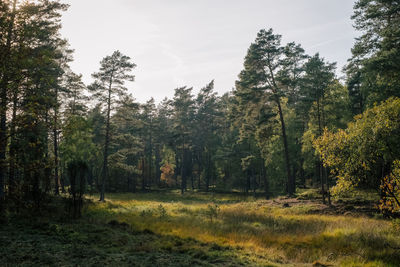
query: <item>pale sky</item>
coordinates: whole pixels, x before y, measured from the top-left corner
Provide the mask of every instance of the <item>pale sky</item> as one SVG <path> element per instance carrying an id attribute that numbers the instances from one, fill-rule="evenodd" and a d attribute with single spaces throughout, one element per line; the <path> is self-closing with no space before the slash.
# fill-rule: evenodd
<path id="1" fill-rule="evenodd" d="M 337 63 L 340 71 L 351 54 L 350 50 L 357 34 L 352 27 L 351 15 L 354 1 L 350 0 L 63 0 L 72 6 L 64 14 L 62 20 L 63 27 L 62 32 L 63 37 L 67 38 L 75 52 L 74 56 L 75 60 L 71 65 L 74 72 L 83 74 L 84 82 L 88 84 L 92 81 L 91 73 L 98 71 L 100 59 L 119 49 L 123 54 L 130 56 L 137 67 L 134 71 L 137 81 L 127 84 L 130 93 L 142 103 L 153 97 L 159 103 L 165 96 L 172 98 L 175 88 L 186 85 L 194 88 L 194 93 L 214 79 L 216 91 L 220 94 L 231 90 L 239 73 L 243 67 L 243 61 L 247 50 L 259 30 L 273 28 L 275 33 L 283 35 L 283 44 L 293 41 L 301 44 L 308 54 L 312 55 L 318 52 L 328 61 Z"/>

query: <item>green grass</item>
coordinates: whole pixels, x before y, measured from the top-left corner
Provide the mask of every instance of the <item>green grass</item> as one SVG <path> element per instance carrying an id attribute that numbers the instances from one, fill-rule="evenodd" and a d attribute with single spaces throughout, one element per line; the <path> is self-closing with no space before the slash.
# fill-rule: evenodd
<path id="1" fill-rule="evenodd" d="M 342 215 L 327 215 L 315 213 L 324 206 L 315 201 L 280 198 L 271 200 L 257 200 L 238 194 L 222 194 L 188 193 L 182 196 L 176 191 L 161 191 L 163 192 L 128 194 L 107 194 L 105 204 L 94 201 L 85 211 L 83 219 L 69 223 L 54 222 L 54 220 L 40 221 L 35 224 L 13 223 L 0 230 L 0 241 L 3 247 L 0 251 L 0 258 L 5 258 L 8 265 L 42 265 L 89 266 L 93 265 L 128 266 L 208 266 L 212 265 L 229 266 L 310 266 L 317 261 L 323 264 L 349 266 L 400 266 L 400 238 L 397 224 L 393 225 L 391 221 L 356 214 Z M 284 208 L 282 203 L 289 203 L 289 207 Z"/>

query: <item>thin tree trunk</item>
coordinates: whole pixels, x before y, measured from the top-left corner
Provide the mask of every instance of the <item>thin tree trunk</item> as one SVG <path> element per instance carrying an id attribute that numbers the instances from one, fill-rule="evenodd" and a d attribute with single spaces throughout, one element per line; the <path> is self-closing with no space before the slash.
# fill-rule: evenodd
<path id="1" fill-rule="evenodd" d="M 329 185 L 329 175 L 326 167 L 324 167 L 325 176 L 326 180 L 327 194 L 328 201 L 328 205 L 331 205 L 331 200 Z"/>
<path id="2" fill-rule="evenodd" d="M 210 165 L 210 159 L 209 152 L 207 149 L 206 158 L 207 161 L 205 174 L 206 182 L 206 192 L 210 191 L 209 190 L 210 180 L 210 169 L 209 171 Z"/>
<path id="3" fill-rule="evenodd" d="M 103 166 L 103 171 L 101 189 L 100 197 L 100 201 L 104 201 L 105 199 L 105 186 L 106 180 L 108 177 L 108 152 L 110 133 L 110 122 L 111 102 L 111 96 L 112 78 L 112 74 L 111 76 L 108 93 L 107 110 L 106 132 L 105 137 L 104 153 Z"/>
<path id="4" fill-rule="evenodd" d="M 148 182 L 150 183 L 150 187 L 152 183 L 152 150 L 152 117 L 150 120 L 150 125 L 149 142 L 149 146 L 148 163 Z"/>
<path id="5" fill-rule="evenodd" d="M 61 191 L 62 193 L 66 193 L 65 190 L 65 174 L 66 176 L 65 171 L 65 163 L 61 163 L 60 170 L 60 183 Z M 90 175 L 92 178 L 92 170 L 90 170 Z"/>
<path id="6" fill-rule="evenodd" d="M 178 153 L 175 153 L 175 167 L 176 165 L 174 173 L 175 185 L 176 188 L 179 188 L 178 177 L 178 173 L 180 170 L 181 163 L 179 162 Z M 174 151 L 177 151 L 177 147 L 176 150 Z"/>
<path id="7" fill-rule="evenodd" d="M 155 169 L 156 178 L 156 182 L 159 187 L 160 184 L 160 180 L 161 174 L 160 165 L 161 159 L 160 154 L 160 150 L 159 145 L 156 146 L 155 157 L 155 165 L 156 171 Z"/>
<path id="8" fill-rule="evenodd" d="M 182 151 L 182 155 L 181 172 L 181 194 L 184 194 L 185 189 L 186 185 L 186 181 L 185 172 L 185 139 L 183 134 Z"/>
<path id="9" fill-rule="evenodd" d="M 252 187 L 253 191 L 253 195 L 255 199 L 256 197 L 256 188 L 257 190 L 256 183 L 256 179 L 257 179 L 255 174 L 253 170 L 252 174 L 253 186 L 252 185 L 253 189 Z"/>
<path id="10" fill-rule="evenodd" d="M 202 165 L 202 157 L 201 153 L 202 152 L 198 153 L 198 173 L 197 171 L 198 179 L 198 188 L 200 191 L 201 187 L 201 181 Z"/>
<path id="11" fill-rule="evenodd" d="M 10 23 L 7 32 L 6 44 L 4 52 L 4 57 L 2 60 L 3 69 L 4 71 L 1 83 L 0 84 L 0 212 L 1 214 L 5 206 L 3 205 L 5 194 L 5 180 L 7 168 L 6 163 L 7 136 L 7 127 L 6 123 L 7 117 L 7 102 L 8 85 L 10 77 L 8 73 L 9 69 L 8 66 L 11 54 L 11 44 L 13 37 L 13 32 L 16 10 L 17 0 L 14 0 Z"/>
<path id="12" fill-rule="evenodd" d="M 48 193 L 51 189 L 51 169 L 49 165 L 47 164 L 45 164 L 44 168 L 45 188 L 45 192 Z M 44 152 L 45 156 L 45 163 L 50 162 L 49 159 L 48 143 L 49 143 L 48 139 L 49 137 L 49 133 L 50 132 L 46 131 L 45 140 Z M 48 107 L 46 107 L 45 120 L 46 130 L 49 129 L 50 129 L 49 124 L 49 114 L 48 116 L 49 111 Z"/>
<path id="13" fill-rule="evenodd" d="M 281 124 L 281 130 L 283 139 L 285 154 L 286 169 L 287 173 L 287 193 L 292 196 L 295 192 L 295 182 L 291 174 L 291 169 L 289 151 L 285 125 L 284 118 L 280 101 L 280 98 L 278 94 L 279 89 L 275 80 L 275 77 L 272 69 L 270 65 L 268 67 L 271 76 L 273 88 L 272 88 L 275 98 L 276 103 L 278 107 L 278 111 Z"/>
<path id="14" fill-rule="evenodd" d="M 197 182 L 198 184 L 198 188 L 200 191 L 201 185 L 201 171 L 200 162 L 199 165 L 197 174 L 198 178 L 197 176 L 198 180 Z"/>
<path id="15" fill-rule="evenodd" d="M 264 182 L 264 186 L 265 198 L 268 199 L 269 199 L 269 186 L 268 179 L 266 171 L 266 168 L 264 164 L 262 166 L 262 174 Z"/>
<path id="16" fill-rule="evenodd" d="M 192 172 L 191 179 L 191 186 L 193 192 L 194 190 L 194 179 L 193 174 Z"/>
<path id="17" fill-rule="evenodd" d="M 319 162 L 319 172 L 321 184 L 322 196 L 323 200 L 323 204 L 326 204 L 325 195 L 324 181 L 323 172 L 323 164 L 320 159 Z M 319 132 L 319 136 L 322 136 L 322 128 L 321 119 L 320 106 L 320 102 L 318 98 L 317 101 L 317 112 L 318 122 Z"/>
<path id="18" fill-rule="evenodd" d="M 304 164 L 304 159 L 301 155 L 300 160 L 300 165 L 301 163 L 300 171 L 300 175 L 301 183 L 304 189 L 305 187 L 306 189 L 306 185 L 305 174 L 303 166 Z"/>
<path id="19" fill-rule="evenodd" d="M 13 94 L 13 98 L 12 115 L 10 131 L 10 138 L 11 136 L 10 144 L 9 159 L 10 157 L 9 178 L 9 194 L 12 195 L 14 194 L 16 185 L 15 175 L 16 167 L 16 149 L 17 143 L 15 134 L 16 132 L 16 119 L 17 113 L 18 95 L 18 91 L 15 87 Z"/>
<path id="20" fill-rule="evenodd" d="M 56 88 L 55 91 L 55 98 L 54 117 L 53 133 L 54 143 L 54 162 L 55 166 L 54 173 L 55 191 L 55 195 L 59 195 L 59 189 L 60 185 L 59 176 L 59 172 L 58 145 L 58 134 L 57 130 L 58 118 L 58 88 Z"/>
<path id="21" fill-rule="evenodd" d="M 285 160 L 286 164 L 287 178 L 287 192 L 291 197 L 295 192 L 295 185 L 293 180 L 294 180 L 291 174 L 290 158 L 289 153 L 287 137 L 286 133 L 286 129 L 282 110 L 279 98 L 280 97 L 276 96 L 276 102 L 278 106 L 278 110 L 281 124 L 281 130 L 283 139 L 284 147 Z"/>
<path id="22" fill-rule="evenodd" d="M 144 154 L 142 158 L 142 164 L 141 162 L 142 166 L 142 191 L 145 191 L 146 187 L 145 171 L 145 160 L 144 156 L 145 158 Z"/>

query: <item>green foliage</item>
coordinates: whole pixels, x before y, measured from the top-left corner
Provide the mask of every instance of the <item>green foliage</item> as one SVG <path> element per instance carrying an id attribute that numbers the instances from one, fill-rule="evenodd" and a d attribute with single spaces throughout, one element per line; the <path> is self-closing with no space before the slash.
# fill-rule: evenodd
<path id="1" fill-rule="evenodd" d="M 62 129 L 63 135 L 62 140 L 60 144 L 60 153 L 61 153 L 63 161 L 67 166 L 69 162 L 76 161 L 80 161 L 87 162 L 91 161 L 96 154 L 96 147 L 93 141 L 93 135 L 91 126 L 90 122 L 86 119 L 80 116 L 70 116 L 65 122 Z"/>
<path id="2" fill-rule="evenodd" d="M 388 176 L 384 177 L 380 188 L 383 193 L 383 196 L 380 202 L 379 208 L 384 211 L 388 211 L 394 213 L 400 213 L 400 160 L 394 160 L 392 168 L 392 172 Z"/>
<path id="3" fill-rule="evenodd" d="M 352 96 L 353 107 L 357 104 L 358 110 L 362 111 L 371 106 L 376 102 L 381 102 L 392 96 L 400 96 L 399 92 L 400 80 L 400 50 L 399 46 L 400 30 L 400 14 L 398 11 L 398 0 L 357 0 L 354 6 L 354 15 L 352 16 L 355 28 L 361 32 L 361 36 L 357 38 L 354 46 L 352 50 L 353 56 L 347 68 L 348 81 L 350 92 Z"/>
<path id="4" fill-rule="evenodd" d="M 398 159 L 400 152 L 400 144 L 397 137 L 400 132 L 400 122 L 398 119 L 400 116 L 400 99 L 396 98 L 391 98 L 381 104 L 367 110 L 361 115 L 357 117 L 354 122 L 349 123 L 347 130 L 339 130 L 335 133 L 325 130 L 323 135 L 314 142 L 315 147 L 323 160 L 325 165 L 331 168 L 331 169 L 337 177 L 338 181 L 334 191 L 337 193 L 355 186 L 366 186 L 377 189 L 386 175 L 390 174 L 393 162 Z"/>

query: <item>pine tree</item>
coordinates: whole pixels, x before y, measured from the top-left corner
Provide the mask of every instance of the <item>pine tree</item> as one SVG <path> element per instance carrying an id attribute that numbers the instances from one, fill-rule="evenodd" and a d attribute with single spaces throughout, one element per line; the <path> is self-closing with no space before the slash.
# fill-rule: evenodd
<path id="1" fill-rule="evenodd" d="M 217 121 L 217 117 L 220 116 L 218 98 L 217 94 L 214 90 L 214 81 L 211 82 L 201 89 L 197 96 L 196 103 L 195 126 L 197 130 L 195 131 L 194 142 L 197 145 L 199 170 L 204 173 L 205 183 L 205 190 L 208 191 L 215 167 L 215 157 L 218 141 L 216 133 L 218 126 Z M 192 185 L 194 185 L 193 180 L 192 176 Z"/>
<path id="2" fill-rule="evenodd" d="M 384 100 L 391 96 L 400 96 L 400 30 L 400 21 L 399 0 L 357 0 L 354 6 L 354 14 L 352 17 L 355 29 L 361 31 L 361 36 L 357 38 L 352 51 L 353 55 L 347 68 L 349 76 L 348 75 L 350 85 L 354 84 L 356 78 L 360 75 L 360 88 L 352 87 L 360 97 L 358 102 L 365 97 L 366 105 L 363 104 L 363 108 L 372 106 L 375 102 L 379 102 Z"/>
<path id="3" fill-rule="evenodd" d="M 287 87 L 280 79 L 280 74 L 287 67 L 284 63 L 285 51 L 281 44 L 281 36 L 273 33 L 272 29 L 267 30 L 262 30 L 258 33 L 255 41 L 250 47 L 245 58 L 244 69 L 239 76 L 239 80 L 236 85 L 238 89 L 238 96 L 245 102 L 242 104 L 253 102 L 253 105 L 261 107 L 257 102 L 261 103 L 265 108 L 267 103 L 269 110 L 273 110 L 273 106 L 276 106 L 279 119 L 284 150 L 284 154 L 287 178 L 287 194 L 292 195 L 295 191 L 295 181 L 291 171 L 291 165 L 288 140 L 285 121 L 282 104 L 282 98 L 288 94 Z"/>
<path id="4" fill-rule="evenodd" d="M 192 123 L 194 115 L 194 102 L 192 92 L 193 88 L 182 87 L 175 89 L 173 104 L 172 102 L 174 115 L 173 116 L 173 130 L 176 137 L 176 154 L 179 155 L 180 153 L 180 161 L 179 168 L 181 179 L 181 191 L 182 195 L 185 192 L 187 184 L 187 178 L 191 166 L 189 156 L 190 149 L 192 141 L 191 139 L 193 126 Z"/>
<path id="5" fill-rule="evenodd" d="M 115 51 L 112 55 L 104 58 L 100 63 L 100 68 L 99 72 L 92 74 L 95 81 L 89 88 L 90 90 L 94 92 L 94 96 L 99 100 L 99 102 L 106 105 L 106 128 L 104 146 L 102 178 L 100 193 L 100 201 L 104 201 L 105 185 L 106 181 L 108 178 L 108 162 L 110 138 L 111 137 L 110 128 L 110 124 L 111 112 L 116 101 L 116 97 L 122 97 L 127 90 L 124 86 L 125 82 L 134 80 L 134 75 L 129 74 L 136 66 L 129 57 L 124 55 L 120 51 Z"/>
<path id="6" fill-rule="evenodd" d="M 318 131 L 317 136 L 321 136 L 326 125 L 326 113 L 324 112 L 325 98 L 334 81 L 335 73 L 335 63 L 327 63 L 317 54 L 308 60 L 304 67 L 305 71 L 305 74 L 301 82 L 302 85 L 300 94 L 303 98 L 302 99 L 306 102 L 305 106 L 309 113 L 311 106 L 307 107 L 307 103 L 310 104 L 315 103 L 316 107 L 316 113 L 317 127 Z M 324 185 L 329 187 L 327 173 L 323 166 L 322 161 L 319 160 L 318 165 L 323 201 L 324 205 L 326 200 L 326 191 Z M 330 200 L 329 189 L 328 190 L 328 200 L 330 205 Z"/>

